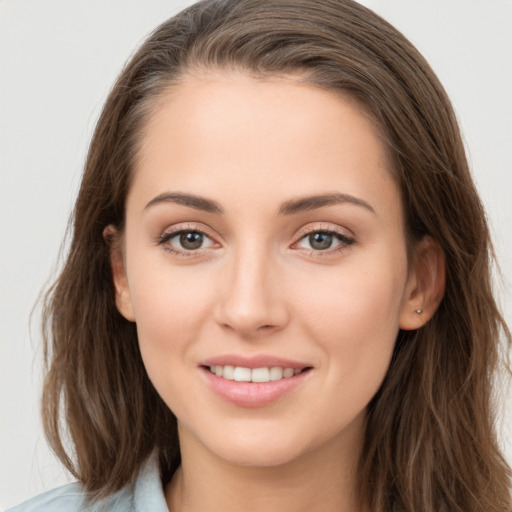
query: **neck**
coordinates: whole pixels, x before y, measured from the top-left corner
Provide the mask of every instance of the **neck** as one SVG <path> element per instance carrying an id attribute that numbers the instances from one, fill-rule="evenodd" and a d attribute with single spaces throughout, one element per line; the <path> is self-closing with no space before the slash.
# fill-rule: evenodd
<path id="1" fill-rule="evenodd" d="M 252 511 L 309 512 L 359 512 L 356 494 L 356 470 L 361 448 L 361 428 L 354 428 L 352 435 L 336 438 L 319 448 L 278 466 L 241 466 L 217 457 L 189 433 L 180 435 L 180 444 L 182 455 L 182 464 L 167 487 L 165 493 L 170 512 L 198 512 L 206 510 L 210 512 Z"/>

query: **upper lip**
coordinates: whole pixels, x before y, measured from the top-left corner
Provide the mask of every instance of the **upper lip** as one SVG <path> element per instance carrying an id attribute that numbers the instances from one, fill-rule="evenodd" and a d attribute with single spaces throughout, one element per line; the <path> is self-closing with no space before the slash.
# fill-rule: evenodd
<path id="1" fill-rule="evenodd" d="M 297 369 L 303 369 L 312 366 L 308 364 L 275 356 L 262 354 L 251 356 L 246 356 L 234 354 L 226 354 L 217 356 L 203 360 L 200 364 L 200 366 L 230 366 L 250 368 L 250 369 L 268 367 L 277 367 Z"/>

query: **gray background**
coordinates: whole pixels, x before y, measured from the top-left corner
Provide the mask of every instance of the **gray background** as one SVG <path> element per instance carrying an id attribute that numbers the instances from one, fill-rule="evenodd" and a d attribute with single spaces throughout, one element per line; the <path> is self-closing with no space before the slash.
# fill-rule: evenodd
<path id="1" fill-rule="evenodd" d="M 30 313 L 41 289 L 58 267 L 57 255 L 76 192 L 88 142 L 102 104 L 114 79 L 125 61 L 149 31 L 190 2 L 173 0 L 0 0 L 0 465 L 0 509 L 67 481 L 67 477 L 46 447 L 38 416 L 40 342 L 38 309 L 33 313 L 31 333 L 29 329 Z M 364 0 L 364 4 L 374 9 L 405 33 L 424 54 L 440 77 L 452 99 L 461 123 L 476 181 L 486 206 L 503 275 L 496 286 L 507 320 L 511 325 L 512 236 L 512 1 L 506 0 Z M 512 460 L 511 413 L 502 417 L 499 427 L 508 459 Z M 499 403 L 512 409 L 510 394 Z"/>

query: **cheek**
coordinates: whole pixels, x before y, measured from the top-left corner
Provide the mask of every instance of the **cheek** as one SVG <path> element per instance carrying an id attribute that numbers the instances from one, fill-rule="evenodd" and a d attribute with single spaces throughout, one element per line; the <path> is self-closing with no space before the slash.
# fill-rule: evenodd
<path id="1" fill-rule="evenodd" d="M 369 400 L 378 389 L 387 371 L 399 329 L 399 321 L 405 284 L 406 266 L 406 259 L 399 254 L 396 259 L 380 257 L 371 264 L 350 265 L 324 276 L 318 274 L 311 277 L 311 282 L 305 284 L 310 291 L 302 294 L 301 309 L 298 315 L 304 327 L 322 350 L 330 382 L 343 383 L 344 388 L 351 393 L 356 402 Z"/>
<path id="2" fill-rule="evenodd" d="M 325 273 L 311 273 L 308 281 L 302 280 L 304 289 L 296 294 L 304 298 L 301 302 L 302 314 L 313 320 L 313 326 L 332 332 L 338 332 L 347 335 L 358 332 L 366 334 L 369 338 L 373 338 L 372 333 L 398 330 L 398 320 L 403 298 L 405 283 L 406 264 L 388 259 L 387 263 L 380 260 L 378 264 L 367 264 L 347 265 L 333 272 Z"/>
<path id="3" fill-rule="evenodd" d="M 169 263 L 167 254 L 162 252 L 149 256 L 142 254 L 133 256 L 130 278 L 130 293 L 134 310 L 141 353 L 150 378 L 155 381 L 169 379 L 169 369 L 178 374 L 184 369 L 183 362 L 193 364 L 189 349 L 195 340 L 199 339 L 205 324 L 213 298 L 212 294 L 215 287 L 211 285 L 209 278 L 210 272 L 202 271 L 192 267 L 174 267 Z"/>
<path id="4" fill-rule="evenodd" d="M 192 355 L 195 343 L 200 337 L 204 324 L 206 304 L 209 300 L 208 287 L 198 289 L 195 282 L 188 279 L 182 279 L 179 273 L 169 274 L 165 272 L 158 274 L 154 269 L 134 284 L 134 305 L 140 351 L 146 371 L 153 385 L 168 407 L 180 418 L 188 418 L 192 414 L 191 405 L 197 403 L 196 389 L 189 382 L 190 371 L 195 371 L 197 362 Z"/>

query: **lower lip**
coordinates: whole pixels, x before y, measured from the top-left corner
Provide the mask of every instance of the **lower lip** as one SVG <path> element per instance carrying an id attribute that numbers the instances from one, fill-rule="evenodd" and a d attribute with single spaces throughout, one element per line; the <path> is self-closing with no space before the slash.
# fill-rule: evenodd
<path id="1" fill-rule="evenodd" d="M 202 367 L 201 369 L 211 388 L 217 395 L 236 406 L 252 408 L 261 407 L 274 402 L 300 385 L 312 370 L 305 370 L 296 375 L 276 381 L 272 381 L 263 383 L 239 382 L 222 378 L 215 375 L 208 369 Z"/>

